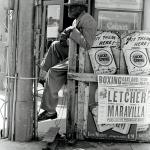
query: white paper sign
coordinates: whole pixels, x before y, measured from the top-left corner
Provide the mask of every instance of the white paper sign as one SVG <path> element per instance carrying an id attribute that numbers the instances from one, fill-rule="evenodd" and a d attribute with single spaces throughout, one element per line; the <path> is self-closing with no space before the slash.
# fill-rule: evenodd
<path id="1" fill-rule="evenodd" d="M 128 71 L 129 74 L 134 75 L 149 75 L 150 73 L 150 33 L 146 32 L 136 32 L 131 34 L 130 34 L 123 38 L 124 42 L 123 44 L 123 48 L 122 48 L 124 53 L 125 59 L 127 65 Z"/>
<path id="2" fill-rule="evenodd" d="M 150 77 L 146 76 L 136 76 L 116 75 L 98 75 L 98 124 L 109 124 L 120 123 L 141 124 L 145 124 L 150 123 Z"/>
<path id="3" fill-rule="evenodd" d="M 117 68 L 115 63 L 115 59 L 112 50 L 112 48 L 118 50 L 120 44 L 120 40 L 117 34 L 116 34 L 112 32 L 104 32 L 101 31 L 97 32 L 96 38 L 93 44 L 91 49 L 89 51 L 90 59 L 92 63 L 92 68 L 93 66 L 94 73 L 99 74 L 113 74 L 115 73 Z"/>
<path id="4" fill-rule="evenodd" d="M 110 47 L 107 47 L 103 48 L 91 48 L 91 50 L 89 52 L 90 57 L 92 64 L 93 69 L 95 74 L 113 74 L 115 73 L 117 68 L 115 63 L 113 55 Z"/>

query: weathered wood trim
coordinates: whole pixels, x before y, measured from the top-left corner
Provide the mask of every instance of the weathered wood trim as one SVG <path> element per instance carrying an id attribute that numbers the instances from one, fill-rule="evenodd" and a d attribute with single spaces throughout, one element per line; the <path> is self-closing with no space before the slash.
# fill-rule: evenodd
<path id="1" fill-rule="evenodd" d="M 65 0 L 56 0 L 58 1 L 54 0 L 50 1 L 44 0 L 43 4 L 44 2 L 44 5 L 56 5 L 54 4 L 59 5 L 61 2 L 63 5 L 64 1 Z"/>
<path id="2" fill-rule="evenodd" d="M 85 94 L 85 86 L 86 86 L 83 82 L 79 82 L 78 85 L 78 116 L 77 120 L 78 118 L 77 123 L 77 137 L 78 139 L 83 140 L 84 139 L 83 135 L 83 131 L 84 117 L 84 108 Z"/>
<path id="3" fill-rule="evenodd" d="M 46 26 L 46 18 L 47 8 L 45 5 L 43 9 L 42 22 L 42 30 L 41 41 L 40 54 L 40 60 L 42 60 L 44 55 L 45 41 L 46 33 L 45 35 L 46 31 L 45 26 L 46 28 L 45 24 Z"/>
<path id="4" fill-rule="evenodd" d="M 84 108 L 85 94 L 85 90 L 84 92 L 85 87 L 85 83 L 81 82 L 78 82 L 78 111 L 77 126 L 77 138 L 81 140 L 85 139 L 84 138 L 83 136 L 83 132 L 84 116 Z M 85 63 L 85 51 L 84 49 L 80 47 L 79 52 L 79 73 L 84 73 Z"/>
<path id="5" fill-rule="evenodd" d="M 90 93 L 89 89 L 89 85 L 88 84 L 85 88 L 85 94 L 84 107 L 84 118 L 83 131 L 83 136 L 86 136 L 87 134 L 87 123 L 88 115 L 88 111 L 89 97 L 89 91 Z"/>
<path id="6" fill-rule="evenodd" d="M 94 72 L 92 66 L 91 60 L 89 54 L 89 52 L 87 51 L 85 51 L 85 63 L 84 72 L 87 73 L 93 73 L 94 75 Z"/>
<path id="7" fill-rule="evenodd" d="M 77 99 L 75 91 L 76 91 L 76 84 L 75 80 L 71 79 L 68 79 L 67 87 L 68 91 L 67 98 L 67 114 L 66 127 L 67 131 L 66 129 L 67 137 L 69 139 L 75 139 L 76 137 L 76 131 L 77 109 Z M 77 45 L 73 40 L 69 39 L 69 55 L 68 59 L 69 57 L 68 71 L 71 72 L 76 72 L 76 57 L 77 49 Z"/>
<path id="8" fill-rule="evenodd" d="M 97 80 L 97 75 L 92 73 L 76 73 L 68 72 L 68 79 L 71 79 L 84 82 L 97 82 L 98 78 Z"/>
<path id="9" fill-rule="evenodd" d="M 69 67 L 68 68 L 68 72 L 76 72 L 76 59 L 77 53 L 76 55 L 77 49 L 77 45 L 73 40 L 69 39 L 69 50 L 68 63 Z"/>

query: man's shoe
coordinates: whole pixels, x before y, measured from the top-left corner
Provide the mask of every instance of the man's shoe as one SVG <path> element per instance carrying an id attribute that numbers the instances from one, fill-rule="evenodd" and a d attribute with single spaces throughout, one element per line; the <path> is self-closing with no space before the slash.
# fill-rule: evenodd
<path id="1" fill-rule="evenodd" d="M 39 122 L 45 120 L 52 119 L 56 119 L 57 117 L 57 112 L 51 113 L 47 112 L 49 111 L 45 111 L 43 112 L 38 116 L 38 120 Z"/>

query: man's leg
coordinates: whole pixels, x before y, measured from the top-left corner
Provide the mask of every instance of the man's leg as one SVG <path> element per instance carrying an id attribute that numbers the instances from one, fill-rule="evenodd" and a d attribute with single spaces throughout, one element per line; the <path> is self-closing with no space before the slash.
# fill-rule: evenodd
<path id="1" fill-rule="evenodd" d="M 67 79 L 67 71 L 58 70 L 51 68 L 48 72 L 47 74 L 45 87 L 44 90 L 41 104 L 41 108 L 45 110 L 40 116 L 39 114 L 38 120 L 40 121 L 48 119 L 55 119 L 57 116 L 56 109 L 58 102 L 58 91 L 61 89 L 62 85 L 66 83 Z"/>
<path id="2" fill-rule="evenodd" d="M 57 71 L 51 68 L 48 72 L 47 76 L 46 83 L 43 94 L 43 98 L 41 106 L 41 108 L 48 111 L 49 112 L 56 112 L 56 107 L 58 103 L 58 92 L 61 88 L 64 83 L 66 82 L 67 78 L 67 71 Z"/>
<path id="3" fill-rule="evenodd" d="M 53 42 L 48 51 L 46 56 L 41 65 L 43 70 L 48 71 L 44 90 L 43 95 L 41 106 L 41 108 L 45 110 L 38 118 L 39 120 L 43 120 L 45 119 L 41 119 L 45 116 L 45 113 L 49 112 L 49 114 L 51 113 L 55 113 L 56 115 L 56 108 L 58 101 L 58 92 L 62 86 L 66 81 L 67 75 L 67 68 L 68 68 L 65 61 L 63 61 L 68 55 L 68 47 L 65 47 L 61 45 L 59 41 L 54 41 L 56 42 Z M 55 68 L 54 64 L 58 67 Z M 59 63 L 62 60 L 62 63 L 63 64 Z M 60 64 L 57 66 L 57 65 L 56 64 L 58 63 Z M 54 68 L 51 67 L 54 66 Z"/>
<path id="4" fill-rule="evenodd" d="M 59 41 L 54 41 L 51 45 L 49 49 L 48 50 L 48 51 L 45 56 L 41 64 L 42 69 L 46 71 L 47 71 L 52 67 L 57 64 L 61 61 L 67 58 L 68 56 L 68 49 L 67 45 L 66 47 L 61 45 Z"/>

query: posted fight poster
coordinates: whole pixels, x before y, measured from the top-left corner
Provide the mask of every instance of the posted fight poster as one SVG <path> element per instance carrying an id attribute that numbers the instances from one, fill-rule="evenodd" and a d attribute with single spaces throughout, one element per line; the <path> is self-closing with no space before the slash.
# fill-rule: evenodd
<path id="1" fill-rule="evenodd" d="M 116 75 L 98 75 L 98 124 L 114 124 L 118 123 L 137 124 L 145 124 L 150 123 L 150 77 L 146 76 L 136 76 Z"/>
<path id="2" fill-rule="evenodd" d="M 97 34 L 96 39 L 89 53 L 90 58 L 92 65 L 94 74 L 98 75 L 98 83 L 90 83 L 89 103 L 89 107 L 87 123 L 87 137 L 101 139 L 119 140 L 128 141 L 143 141 L 150 142 L 150 76 L 150 32 L 140 31 L 125 31 L 121 32 L 99 31 Z"/>
<path id="3" fill-rule="evenodd" d="M 99 114 L 98 109 L 98 88 L 96 84 L 94 85 L 93 83 L 92 90 L 94 91 L 89 94 L 92 95 L 93 98 L 95 94 L 95 99 L 93 99 L 91 98 L 89 102 L 89 110 L 87 124 L 87 137 L 93 138 L 104 139 L 113 140 L 111 139 L 118 140 L 122 140 L 126 141 L 130 140 L 131 141 L 135 141 L 137 136 L 137 124 L 119 123 L 105 124 L 107 123 L 99 124 L 98 123 L 98 119 L 99 115 L 103 115 L 101 114 L 103 113 Z M 144 127 L 139 127 L 142 128 Z M 142 130 L 143 132 L 143 129 Z"/>

